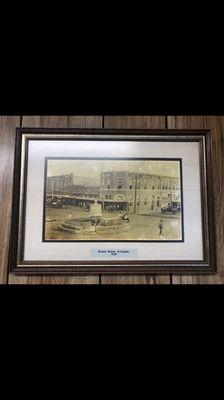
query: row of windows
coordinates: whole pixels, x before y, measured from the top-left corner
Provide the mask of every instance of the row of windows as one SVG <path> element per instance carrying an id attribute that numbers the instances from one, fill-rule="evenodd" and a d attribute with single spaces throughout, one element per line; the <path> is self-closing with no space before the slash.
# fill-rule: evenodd
<path id="1" fill-rule="evenodd" d="M 150 204 L 152 210 L 155 206 L 156 205 L 158 207 L 160 207 L 160 202 L 159 198 L 156 202 L 156 203 L 151 202 L 147 202 L 147 200 L 146 200 L 141 204 L 146 205 Z M 133 206 L 133 202 L 131 200 L 129 203 L 129 206 Z M 138 206 L 140 206 L 140 201 L 137 201 L 136 204 Z"/>
<path id="2" fill-rule="evenodd" d="M 160 201 L 164 202 L 170 201 L 171 195 L 172 194 L 168 194 L 168 196 L 163 196 L 161 199 L 158 195 L 155 199 L 155 195 L 154 197 L 153 195 L 151 199 L 147 199 L 145 196 L 141 203 L 145 205 L 150 204 L 153 206 L 156 204 L 158 206 L 160 205 Z M 129 196 L 129 205 L 133 205 L 133 196 Z M 140 205 L 140 198 L 138 195 L 137 198 L 136 204 L 139 205 Z"/>
<path id="3" fill-rule="evenodd" d="M 52 185 L 61 187 L 72 186 L 73 183 L 70 181 L 66 181 L 62 182 L 64 181 L 51 180 L 49 183 L 50 186 L 52 186 Z"/>
<path id="4" fill-rule="evenodd" d="M 163 185 L 161 189 L 164 190 L 171 190 L 171 187 L 169 186 L 167 186 Z M 155 190 L 160 189 L 159 184 L 156 189 L 154 185 L 153 187 L 152 185 L 151 190 Z M 178 190 L 179 188 L 179 186 L 177 185 L 175 186 L 174 187 L 173 185 L 172 190 Z M 117 188 L 118 189 L 120 190 L 124 188 L 123 185 L 118 185 Z M 114 188 L 109 185 L 107 185 L 107 189 L 112 189 Z M 129 187 L 130 190 L 133 190 L 134 188 L 131 184 Z M 140 185 L 139 186 L 138 184 L 137 189 L 140 189 Z M 146 185 L 145 187 L 144 185 L 143 189 L 147 189 Z"/>
<path id="5" fill-rule="evenodd" d="M 149 200 L 146 198 L 143 199 L 143 204 L 145 205 L 150 204 L 154 205 L 155 203 L 159 204 L 160 200 L 160 196 L 158 196 L 156 200 L 153 195 L 153 198 L 150 200 Z M 129 205 L 132 206 L 133 204 L 133 198 L 131 195 L 129 198 Z M 169 200 L 170 196 L 169 194 L 168 197 L 164 197 L 162 198 L 163 202 L 167 202 Z M 112 197 L 111 195 L 107 195 L 106 194 L 105 199 L 112 199 Z M 140 198 L 137 198 L 136 204 L 139 205 L 140 205 Z"/>
<path id="6" fill-rule="evenodd" d="M 151 202 L 149 201 L 153 202 L 157 199 L 158 200 L 160 200 L 160 196 L 157 196 L 155 200 L 155 196 L 151 196 L 153 197 L 151 199 L 147 199 L 147 197 L 144 197 L 143 201 L 145 205 L 148 201 Z M 171 196 L 171 194 L 166 195 L 168 196 L 163 196 L 162 198 L 163 202 L 164 202 L 168 201 Z M 105 199 L 112 199 L 112 195 L 105 195 Z M 133 200 L 133 196 L 129 196 L 129 201 L 132 202 Z M 137 197 L 137 201 L 139 204 L 140 200 L 140 198 L 138 195 Z M 179 196 L 174 196 L 174 199 L 178 200 Z"/>
<path id="7" fill-rule="evenodd" d="M 138 181 L 137 184 L 137 189 L 143 188 L 146 189 L 151 187 L 153 188 L 157 187 L 158 188 L 167 189 L 171 189 L 172 186 L 173 190 L 177 189 L 179 188 L 179 184 L 174 182 L 165 182 L 161 183 L 161 181 L 156 182 L 154 181 L 149 182 L 151 183 L 147 183 L 147 181 L 142 182 Z M 114 187 L 122 188 L 126 186 L 124 182 L 125 181 L 119 180 L 115 183 L 108 179 L 106 182 L 105 180 L 103 186 L 108 188 L 116 188 Z M 129 181 L 127 187 L 129 187 L 129 189 L 134 189 L 135 187 L 135 182 L 131 181 Z"/>
<path id="8" fill-rule="evenodd" d="M 123 189 L 123 185 L 119 185 L 118 184 L 117 189 L 121 189 L 119 190 Z M 107 189 L 112 189 L 114 188 L 109 185 L 107 185 Z"/>

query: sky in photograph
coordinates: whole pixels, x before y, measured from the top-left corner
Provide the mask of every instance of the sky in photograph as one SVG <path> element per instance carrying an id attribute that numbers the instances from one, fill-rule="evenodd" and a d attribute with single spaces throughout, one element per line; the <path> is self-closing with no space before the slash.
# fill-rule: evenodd
<path id="1" fill-rule="evenodd" d="M 73 173 L 74 175 L 74 184 L 88 183 L 89 184 L 100 184 L 100 174 L 102 170 L 104 172 L 109 171 L 123 171 L 143 173 L 161 175 L 173 177 L 180 177 L 179 162 L 177 161 L 159 161 L 155 160 L 131 161 L 98 160 L 48 160 L 48 167 L 47 176 L 54 176 Z"/>

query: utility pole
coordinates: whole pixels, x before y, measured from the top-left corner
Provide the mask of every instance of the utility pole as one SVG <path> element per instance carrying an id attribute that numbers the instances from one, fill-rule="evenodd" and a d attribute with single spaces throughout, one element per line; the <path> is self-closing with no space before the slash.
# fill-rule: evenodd
<path id="1" fill-rule="evenodd" d="M 136 205 L 137 201 L 137 175 L 136 173 L 135 180 L 135 191 L 134 206 L 134 213 L 136 213 L 136 207 L 137 203 Z"/>
<path id="2" fill-rule="evenodd" d="M 54 179 L 52 179 L 52 200 L 54 196 Z"/>

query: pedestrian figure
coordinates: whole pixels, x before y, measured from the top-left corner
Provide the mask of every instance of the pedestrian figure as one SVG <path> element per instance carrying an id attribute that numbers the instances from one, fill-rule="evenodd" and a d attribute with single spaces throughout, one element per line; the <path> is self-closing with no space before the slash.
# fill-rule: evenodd
<path id="1" fill-rule="evenodd" d="M 151 211 L 153 211 L 154 207 L 154 195 L 153 198 L 151 205 Z"/>
<path id="2" fill-rule="evenodd" d="M 159 236 L 163 236 L 163 221 L 161 218 L 159 225 Z"/>

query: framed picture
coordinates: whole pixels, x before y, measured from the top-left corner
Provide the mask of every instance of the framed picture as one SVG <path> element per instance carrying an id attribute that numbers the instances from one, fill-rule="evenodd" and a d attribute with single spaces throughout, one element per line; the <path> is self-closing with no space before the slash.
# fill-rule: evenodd
<path id="1" fill-rule="evenodd" d="M 167 130 L 44 129 L 18 128 L 16 138 L 12 227 L 9 265 L 12 272 L 20 274 L 90 274 L 107 273 L 111 274 L 184 273 L 215 273 L 215 247 L 212 190 L 211 159 L 211 147 L 210 132 L 203 130 Z"/>

